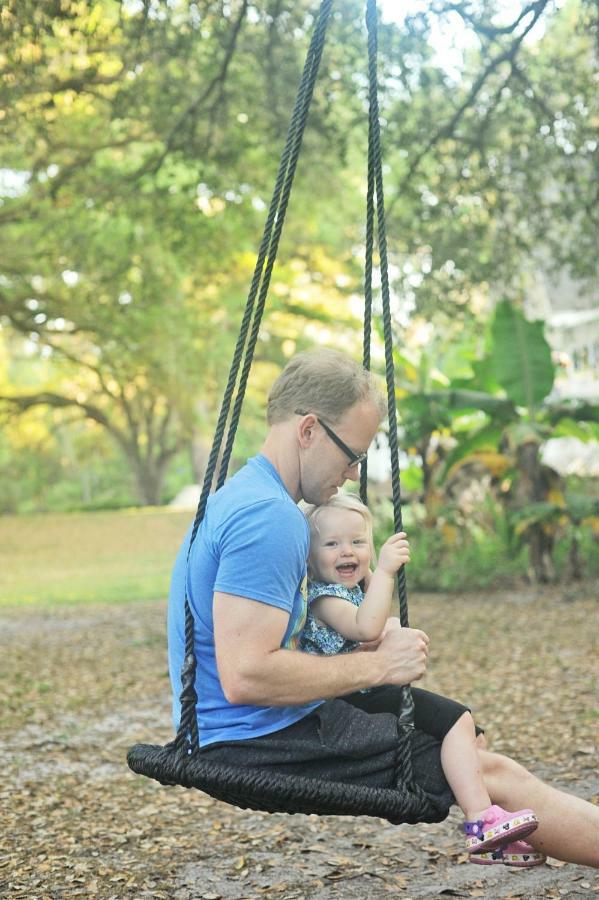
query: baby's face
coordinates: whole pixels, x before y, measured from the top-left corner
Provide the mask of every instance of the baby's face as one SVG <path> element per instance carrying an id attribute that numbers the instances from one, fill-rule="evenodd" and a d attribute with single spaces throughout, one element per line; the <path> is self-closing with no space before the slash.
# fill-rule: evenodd
<path id="1" fill-rule="evenodd" d="M 370 562 L 370 541 L 366 521 L 357 511 L 334 508 L 323 509 L 318 518 L 318 532 L 313 531 L 310 550 L 310 567 L 315 579 L 322 582 L 342 584 L 348 587 L 355 587 L 365 576 L 368 571 Z"/>

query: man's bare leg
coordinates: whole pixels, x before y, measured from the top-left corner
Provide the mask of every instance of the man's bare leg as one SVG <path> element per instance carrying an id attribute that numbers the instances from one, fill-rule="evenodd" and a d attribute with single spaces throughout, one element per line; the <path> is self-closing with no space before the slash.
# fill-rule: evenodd
<path id="1" fill-rule="evenodd" d="M 572 795 L 547 785 L 520 765 L 509 758 L 480 749 L 484 779 L 493 802 L 508 810 L 515 810 L 527 807 L 534 811 L 539 821 L 539 826 L 526 840 L 537 849 L 549 856 L 566 861 L 599 868 L 599 807 Z"/>
<path id="2" fill-rule="evenodd" d="M 476 737 L 476 744 L 478 748 L 484 750 L 488 749 L 487 742 L 485 734 L 481 732 Z"/>

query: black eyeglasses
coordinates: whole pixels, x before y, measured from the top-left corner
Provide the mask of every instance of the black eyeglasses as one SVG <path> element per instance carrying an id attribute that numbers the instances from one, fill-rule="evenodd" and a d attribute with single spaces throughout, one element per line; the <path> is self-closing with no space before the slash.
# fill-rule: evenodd
<path id="1" fill-rule="evenodd" d="M 367 451 L 356 453 L 322 420 L 316 416 L 318 422 L 332 441 L 339 447 L 348 458 L 349 461 L 348 466 L 353 468 L 366 460 L 367 456 Z M 307 412 L 296 410 L 295 413 L 302 416 L 307 415 Z"/>

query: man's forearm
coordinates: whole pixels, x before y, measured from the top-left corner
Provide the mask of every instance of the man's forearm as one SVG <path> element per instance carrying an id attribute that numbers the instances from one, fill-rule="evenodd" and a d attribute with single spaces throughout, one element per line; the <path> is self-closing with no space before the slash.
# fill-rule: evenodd
<path id="1" fill-rule="evenodd" d="M 327 699 L 385 683 L 385 668 L 382 658 L 378 658 L 376 653 L 358 653 L 323 656 L 292 650 L 279 649 L 268 654 L 247 673 L 240 673 L 234 695 L 229 698 L 231 702 L 262 706 L 276 706 L 299 705 L 321 699 Z"/>

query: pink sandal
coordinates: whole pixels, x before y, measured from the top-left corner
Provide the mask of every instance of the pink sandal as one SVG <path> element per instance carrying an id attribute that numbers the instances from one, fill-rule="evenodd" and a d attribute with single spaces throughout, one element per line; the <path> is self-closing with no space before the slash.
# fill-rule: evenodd
<path id="1" fill-rule="evenodd" d="M 538 821 L 533 811 L 529 809 L 525 809 L 514 812 L 509 812 L 496 805 L 493 805 L 484 811 L 481 818 L 477 821 L 466 821 L 463 826 L 467 839 L 467 849 L 469 853 L 478 853 L 496 849 L 528 835 L 538 827 Z"/>
<path id="2" fill-rule="evenodd" d="M 512 867 L 527 868 L 545 864 L 547 857 L 542 853 L 534 849 L 531 845 L 524 841 L 517 841 L 491 851 L 478 853 L 470 853 L 469 862 L 481 865 L 491 865 L 500 864 Z"/>

